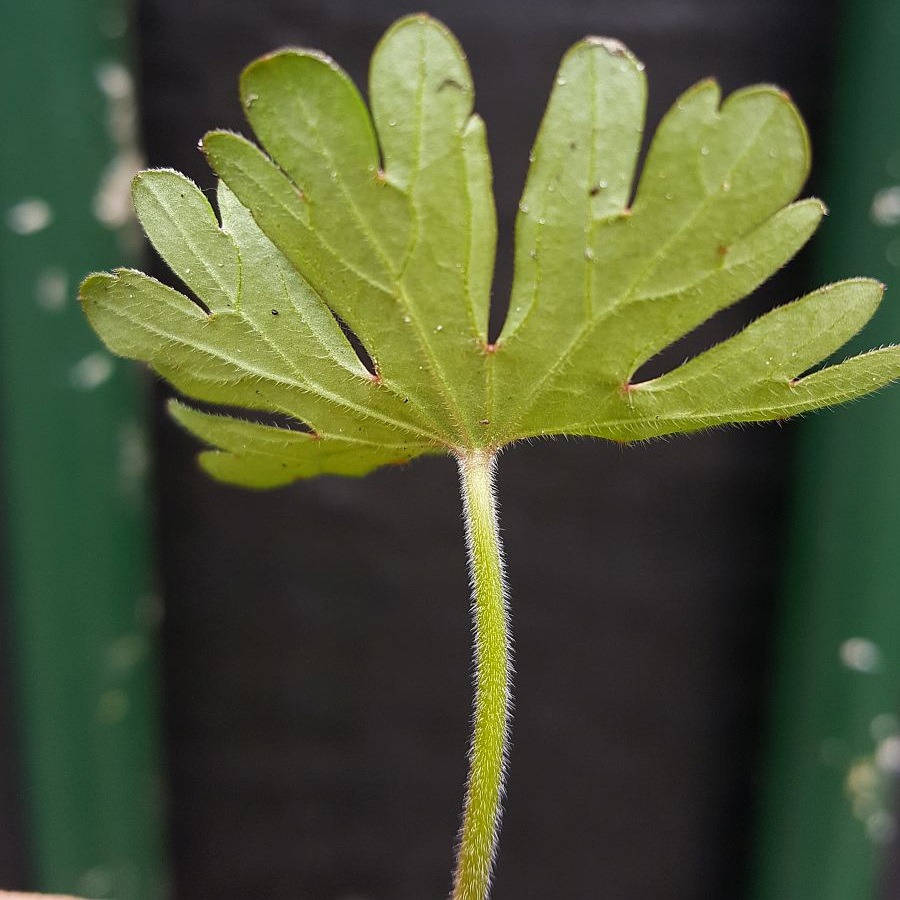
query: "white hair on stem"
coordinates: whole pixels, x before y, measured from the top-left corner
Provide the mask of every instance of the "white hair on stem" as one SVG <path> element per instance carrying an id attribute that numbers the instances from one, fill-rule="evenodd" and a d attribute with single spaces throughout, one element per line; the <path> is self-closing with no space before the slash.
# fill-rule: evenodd
<path id="1" fill-rule="evenodd" d="M 510 637 L 508 599 L 494 481 L 496 454 L 483 448 L 458 456 L 472 598 L 471 610 L 474 639 L 474 672 L 475 694 L 472 734 L 469 750 L 469 773 L 458 841 L 452 900 L 486 900 L 489 894 L 498 842 L 507 767 L 511 705 L 512 650 Z"/>

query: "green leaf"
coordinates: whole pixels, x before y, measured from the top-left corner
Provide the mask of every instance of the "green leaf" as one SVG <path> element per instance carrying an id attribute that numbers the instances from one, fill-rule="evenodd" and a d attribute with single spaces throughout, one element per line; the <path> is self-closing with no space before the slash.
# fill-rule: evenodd
<path id="1" fill-rule="evenodd" d="M 771 86 L 749 87 L 722 100 L 716 83 L 704 81 L 683 94 L 658 128 L 638 177 L 646 98 L 644 68 L 621 44 L 591 37 L 572 47 L 562 61 L 537 139 L 516 223 L 514 284 L 507 319 L 498 340 L 489 342 L 488 318 L 497 234 L 484 123 L 473 113 L 474 91 L 465 56 L 448 30 L 427 16 L 412 16 L 392 26 L 374 53 L 369 80 L 370 111 L 348 75 L 317 51 L 282 50 L 250 64 L 241 78 L 241 101 L 262 149 L 231 132 L 211 132 L 202 149 L 219 178 L 218 217 L 201 190 L 175 171 L 145 171 L 134 180 L 134 206 L 151 242 L 185 287 L 180 292 L 130 269 L 88 276 L 80 291 L 86 313 L 110 350 L 148 363 L 188 398 L 229 408 L 216 415 L 175 403 L 174 418 L 213 448 L 200 457 L 206 470 L 226 481 L 264 488 L 323 473 L 354 475 L 425 454 L 491 449 L 538 435 L 576 434 L 629 441 L 730 423 L 780 419 L 867 394 L 900 376 L 900 349 L 891 346 L 812 372 L 869 321 L 881 298 L 882 285 L 860 278 L 828 286 L 764 315 L 736 335 L 658 378 L 634 384 L 635 373 L 650 358 L 762 284 L 807 242 L 825 211 L 819 200 L 796 200 L 809 171 L 806 129 L 789 97 Z M 240 409 L 287 416 L 293 427 L 244 420 Z"/>
<path id="2" fill-rule="evenodd" d="M 172 401 L 169 406 L 170 413 L 182 425 L 204 441 L 222 449 L 205 453 L 200 456 L 201 463 L 208 472 L 221 480 L 253 487 L 275 487 L 295 480 L 326 473 L 354 476 L 363 475 L 382 465 L 403 463 L 422 453 L 422 449 L 399 442 L 395 445 L 374 443 L 356 439 L 339 437 L 320 438 L 315 434 L 235 419 L 229 416 L 209 414 Z"/>
<path id="3" fill-rule="evenodd" d="M 449 445 L 466 446 L 478 442 L 485 401 L 485 372 L 477 357 L 485 345 L 495 234 L 489 164 L 483 126 L 472 114 L 473 88 L 463 53 L 445 29 L 428 19 L 410 18 L 392 27 L 374 55 L 371 72 L 374 123 L 352 81 L 332 62 L 318 53 L 291 50 L 278 52 L 251 64 L 241 78 L 241 96 L 248 118 L 271 161 L 234 134 L 212 133 L 202 143 L 213 167 L 327 305 L 346 322 L 366 347 L 383 379 L 411 398 Z M 382 138 L 381 157 L 375 127 Z"/>
<path id="4" fill-rule="evenodd" d="M 194 249 L 174 250 L 155 238 L 160 221 L 143 219 L 144 202 L 135 203 L 147 231 L 186 284 L 194 277 L 197 256 L 213 261 L 224 240 L 233 246 L 239 263 L 239 286 L 230 305 L 217 306 L 218 286 L 198 295 L 211 310 L 209 314 L 184 295 L 140 273 L 124 269 L 91 276 L 82 284 L 81 295 L 86 313 L 113 352 L 145 360 L 187 396 L 210 402 L 283 413 L 307 425 L 321 437 L 360 437 L 380 443 L 408 442 L 423 448 L 435 445 L 438 437 L 421 424 L 416 406 L 392 391 L 365 369 L 330 312 L 261 232 L 249 214 L 222 185 L 218 194 L 224 229 L 195 235 Z M 172 217 L 188 216 L 206 202 L 198 188 L 178 173 L 150 171 L 136 177 L 134 191 L 138 199 L 147 193 L 163 197 Z M 214 281 L 205 272 L 203 279 L 209 287 Z"/>

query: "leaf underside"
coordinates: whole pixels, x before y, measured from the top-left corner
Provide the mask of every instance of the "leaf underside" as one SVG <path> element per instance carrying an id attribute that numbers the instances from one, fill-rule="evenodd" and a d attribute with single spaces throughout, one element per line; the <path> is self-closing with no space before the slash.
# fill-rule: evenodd
<path id="1" fill-rule="evenodd" d="M 375 49 L 369 77 L 370 110 L 345 72 L 317 51 L 283 50 L 252 63 L 241 76 L 242 107 L 265 153 L 238 134 L 212 131 L 201 145 L 219 180 L 216 213 L 203 193 L 185 176 L 170 170 L 143 171 L 133 182 L 135 210 L 152 244 L 185 286 L 183 293 L 128 268 L 89 276 L 80 291 L 90 321 L 113 353 L 145 361 L 188 399 L 288 417 L 297 428 L 280 427 L 171 403 L 173 417 L 213 448 L 199 457 L 207 471 L 224 481 L 264 488 L 323 473 L 356 475 L 428 454 L 495 448 L 526 438 L 564 434 L 632 441 L 730 423 L 780 419 L 865 395 L 900 376 L 900 348 L 890 346 L 812 372 L 864 326 L 880 302 L 883 286 L 865 278 L 832 284 L 762 316 L 742 331 L 655 380 L 633 382 L 641 364 L 756 288 L 789 260 L 812 235 L 825 210 L 817 199 L 796 200 L 808 173 L 809 155 L 805 126 L 787 95 L 769 86 L 751 87 L 723 99 L 714 81 L 701 82 L 681 96 L 655 133 L 639 180 L 636 171 L 644 124 L 646 87 L 642 65 L 616 41 L 588 37 L 564 55 L 536 142 L 516 224 L 514 280 L 508 316 L 499 338 L 490 344 L 487 330 L 496 238 L 490 159 L 465 56 L 447 28 L 424 15 L 396 22 Z"/>

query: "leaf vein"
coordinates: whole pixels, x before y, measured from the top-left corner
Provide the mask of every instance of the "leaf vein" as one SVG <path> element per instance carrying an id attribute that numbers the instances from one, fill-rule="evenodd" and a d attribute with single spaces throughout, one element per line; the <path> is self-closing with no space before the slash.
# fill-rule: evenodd
<path id="1" fill-rule="evenodd" d="M 665 257 L 665 254 L 672 244 L 684 234 L 706 210 L 708 205 L 712 199 L 719 196 L 718 192 L 705 192 L 704 197 L 694 210 L 656 251 L 617 301 L 600 314 L 582 323 L 577 329 L 573 338 L 552 365 L 546 368 L 525 393 L 515 413 L 515 417 L 522 421 L 531 413 L 549 383 L 554 382 L 568 356 L 580 347 L 583 341 L 594 333 L 595 329 L 613 313 L 629 302 L 643 281 Z M 749 154 L 759 138 L 761 132 L 774 114 L 774 109 L 758 127 L 752 139 L 727 171 L 730 175 L 742 160 Z"/>

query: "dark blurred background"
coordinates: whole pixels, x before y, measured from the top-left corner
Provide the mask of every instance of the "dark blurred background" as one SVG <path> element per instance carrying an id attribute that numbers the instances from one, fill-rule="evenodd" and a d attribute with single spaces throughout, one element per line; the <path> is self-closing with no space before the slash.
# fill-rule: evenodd
<path id="1" fill-rule="evenodd" d="M 142 508 L 152 534 L 156 593 L 165 599 L 156 660 L 162 724 L 141 737 L 161 749 L 162 847 L 154 872 L 169 871 L 176 897 L 215 900 L 417 900 L 446 896 L 462 793 L 471 692 L 467 578 L 455 470 L 448 460 L 426 460 L 357 480 L 323 479 L 264 494 L 226 488 L 199 475 L 195 443 L 163 415 L 163 388 L 146 380 L 153 500 Z M 628 448 L 587 441 L 560 441 L 513 448 L 501 460 L 499 486 L 514 612 L 517 680 L 511 775 L 494 899 L 718 900 L 754 896 L 768 900 L 800 900 L 800 894 L 763 893 L 760 856 L 780 840 L 758 824 L 787 769 L 778 736 L 765 739 L 781 689 L 777 648 L 796 566 L 798 516 L 820 517 L 791 478 L 812 441 L 791 425 L 734 429 Z M 726 90 L 768 80 L 788 90 L 808 120 L 816 147 L 840 146 L 828 135 L 839 97 L 846 10 L 823 0 L 557 0 L 432 0 L 427 10 L 451 26 L 469 55 L 492 150 L 501 234 L 494 303 L 504 306 L 510 283 L 512 222 L 533 139 L 559 59 L 570 44 L 587 33 L 617 36 L 647 64 L 651 130 L 682 89 L 714 74 Z M 238 70 L 253 57 L 286 43 L 322 48 L 363 84 L 372 46 L 394 18 L 416 9 L 403 2 L 280 0 L 140 0 L 125 37 L 134 66 L 143 150 L 149 165 L 179 168 L 208 190 L 215 184 L 195 145 L 207 128 L 243 129 L 236 91 Z M 30 671 L 10 589 L 3 610 L 5 633 L 0 773 L 0 885 L 52 887 L 127 900 L 155 894 L 103 878 L 103 858 L 78 881 L 52 884 L 40 874 L 51 850 L 36 851 L 42 808 L 31 799 L 32 750 L 17 726 L 37 696 L 17 687 Z M 896 850 L 870 858 L 871 846 L 893 848 L 893 818 L 880 799 L 881 831 L 854 807 L 853 767 L 862 760 L 836 732 L 836 795 L 863 850 L 862 891 L 808 894 L 845 900 L 900 897 L 888 876 Z M 730 334 L 756 312 L 809 290 L 829 265 L 834 276 L 860 275 L 853 260 L 817 260 L 815 246 L 755 295 L 674 348 L 660 366 Z M 808 190 L 831 202 L 828 179 L 842 161 L 816 168 Z M 833 809 L 823 801 L 805 811 L 828 831 Z M 26 501 L 10 496 L 5 527 L 10 534 Z M 836 852 L 826 842 L 795 861 L 797 867 Z M 879 711 L 889 738 L 897 704 Z M 163 281 L 170 277 L 147 252 L 144 263 Z M 826 665 L 841 668 L 836 637 Z M 824 690 L 837 718 L 844 699 Z M 80 556 L 99 552 L 73 535 Z M 87 271 L 74 264 L 68 289 Z M 9 549 L 0 564 L 16 574 Z"/>

